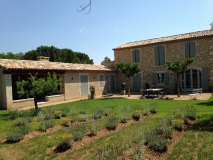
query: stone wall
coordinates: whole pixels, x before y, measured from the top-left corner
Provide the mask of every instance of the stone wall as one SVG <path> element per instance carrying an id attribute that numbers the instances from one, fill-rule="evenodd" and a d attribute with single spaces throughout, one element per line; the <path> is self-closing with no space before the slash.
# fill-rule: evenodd
<path id="1" fill-rule="evenodd" d="M 175 84 L 174 79 L 174 74 L 170 71 L 169 71 L 163 66 L 155 66 L 154 63 L 154 47 L 160 45 L 166 46 L 165 47 L 165 57 L 166 61 L 173 61 L 178 60 L 183 61 L 185 58 L 185 43 L 189 41 L 194 41 L 196 45 L 196 56 L 193 63 L 189 65 L 188 69 L 193 69 L 193 68 L 201 70 L 203 66 L 204 67 L 209 68 L 209 85 L 212 90 L 213 88 L 213 38 L 211 37 L 202 37 L 204 38 L 199 38 L 187 40 L 168 42 L 142 46 L 122 49 L 115 49 L 114 52 L 114 58 L 115 63 L 118 63 L 123 62 L 127 63 L 131 62 L 131 51 L 134 49 L 139 49 L 140 51 L 140 60 L 139 65 L 141 66 L 142 70 L 142 86 L 144 87 L 145 83 L 147 82 L 151 82 L 152 80 L 152 73 L 159 72 L 169 72 L 169 85 L 168 87 L 171 93 L 174 89 Z M 120 84 L 127 79 L 124 76 L 120 74 L 117 78 L 117 84 Z"/>

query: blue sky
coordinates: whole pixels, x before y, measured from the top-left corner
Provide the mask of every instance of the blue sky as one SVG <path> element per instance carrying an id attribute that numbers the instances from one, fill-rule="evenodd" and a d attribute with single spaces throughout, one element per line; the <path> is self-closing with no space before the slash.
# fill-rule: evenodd
<path id="1" fill-rule="evenodd" d="M 29 51 L 35 49 L 39 46 L 44 45 L 50 46 L 52 45 L 58 48 L 67 48 L 88 54 L 94 61 L 95 64 L 100 64 L 106 55 L 113 61 L 114 55 L 112 48 L 116 47 L 122 44 L 129 42 L 178 34 L 203 30 L 210 29 L 210 24 L 213 20 L 213 0 L 125 0 L 92 0 L 92 8 L 90 14 L 85 14 L 87 11 L 79 13 L 77 11 L 80 5 L 86 5 L 90 0 L 0 0 L 0 51 L 5 53 L 10 52 L 16 53 Z"/>

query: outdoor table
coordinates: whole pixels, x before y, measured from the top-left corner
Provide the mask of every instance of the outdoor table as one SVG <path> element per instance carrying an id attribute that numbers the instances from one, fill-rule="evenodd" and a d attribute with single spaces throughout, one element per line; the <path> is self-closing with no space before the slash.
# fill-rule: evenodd
<path id="1" fill-rule="evenodd" d="M 162 88 L 151 88 L 153 89 L 149 89 L 143 90 L 143 96 L 147 95 L 148 96 L 152 95 L 153 98 L 155 94 L 156 95 L 157 95 L 158 98 L 158 94 L 164 89 Z"/>

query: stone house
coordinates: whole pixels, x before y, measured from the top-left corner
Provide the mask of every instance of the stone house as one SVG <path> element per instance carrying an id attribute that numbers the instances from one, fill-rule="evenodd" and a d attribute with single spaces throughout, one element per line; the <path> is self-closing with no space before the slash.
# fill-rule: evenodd
<path id="1" fill-rule="evenodd" d="M 114 51 L 114 64 L 122 62 L 129 63 L 137 63 L 142 67 L 142 71 L 135 76 L 132 80 L 132 84 L 131 89 L 134 91 L 139 91 L 140 88 L 145 88 L 145 84 L 147 83 L 152 86 L 163 86 L 168 88 L 168 92 L 174 92 L 176 84 L 176 74 L 168 70 L 164 66 L 167 61 L 173 61 L 178 60 L 183 61 L 186 57 L 191 57 L 194 59 L 193 63 L 189 65 L 187 71 L 181 75 L 180 86 L 182 91 L 190 91 L 195 88 L 201 88 L 205 91 L 213 90 L 213 31 L 207 30 L 201 31 L 188 33 L 164 37 L 145 40 L 126 43 L 117 47 L 113 49 Z M 126 77 L 119 73 L 117 79 L 117 84 L 119 90 L 120 88 L 120 84 L 127 81 Z"/>
<path id="2" fill-rule="evenodd" d="M 33 74 L 37 73 L 37 77 L 45 77 L 49 71 L 51 73 L 55 72 L 57 76 L 62 78 L 62 81 L 59 87 L 57 92 L 53 95 L 49 96 L 45 95 L 42 97 L 43 101 L 51 103 L 54 102 L 60 102 L 67 101 L 75 99 L 87 98 L 90 93 L 89 86 L 95 86 L 95 93 L 97 97 L 102 96 L 102 94 L 105 94 L 105 90 L 108 92 L 114 92 L 116 89 L 116 83 L 117 71 L 114 69 L 106 66 L 100 65 L 82 64 L 78 64 L 55 62 L 49 62 L 49 59 L 46 57 L 39 57 L 39 61 L 23 60 L 18 60 L 0 59 L 0 109 L 14 109 L 23 108 L 34 105 L 33 98 L 23 99 L 18 97 L 15 83 L 18 79 L 18 77 L 25 79 L 29 77 L 29 73 Z"/>

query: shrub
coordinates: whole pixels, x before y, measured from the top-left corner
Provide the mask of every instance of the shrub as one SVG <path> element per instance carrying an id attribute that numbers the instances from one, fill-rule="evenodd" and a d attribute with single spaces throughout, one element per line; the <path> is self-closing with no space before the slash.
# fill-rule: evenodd
<path id="1" fill-rule="evenodd" d="M 72 147 L 74 143 L 73 139 L 73 135 L 71 134 L 64 134 L 60 136 L 60 141 L 58 145 L 59 148 L 63 150 L 64 150 L 68 149 Z"/>
<path id="2" fill-rule="evenodd" d="M 190 105 L 187 105 L 183 107 L 184 113 L 184 117 L 189 118 L 191 120 L 195 120 L 197 118 L 196 109 L 194 106 Z"/>
<path id="3" fill-rule="evenodd" d="M 129 107 L 126 109 L 125 109 L 121 106 L 119 106 L 119 118 L 121 123 L 126 123 L 129 118 L 130 107 L 129 109 Z"/>
<path id="4" fill-rule="evenodd" d="M 132 115 L 132 118 L 135 120 L 139 120 L 142 114 L 142 111 L 140 110 L 135 110 Z"/>
<path id="5" fill-rule="evenodd" d="M 93 112 L 93 114 L 92 118 L 95 119 L 100 119 L 104 112 L 102 108 L 100 107 L 96 107 Z"/>
<path id="6" fill-rule="evenodd" d="M 20 117 L 22 111 L 16 110 L 11 110 L 9 111 L 10 119 L 13 120 Z"/>
<path id="7" fill-rule="evenodd" d="M 61 111 L 55 111 L 54 114 L 54 118 L 56 119 L 60 119 L 61 117 Z"/>
<path id="8" fill-rule="evenodd" d="M 24 138 L 24 134 L 22 132 L 18 131 L 12 131 L 8 133 L 7 138 L 7 142 L 12 143 L 18 142 Z"/>
<path id="9" fill-rule="evenodd" d="M 157 113 L 157 109 L 156 108 L 152 108 L 151 107 L 150 112 L 154 114 Z"/>
<path id="10" fill-rule="evenodd" d="M 39 130 L 43 132 L 46 132 L 47 129 L 53 127 L 54 125 L 54 124 L 53 120 L 44 120 L 42 121 L 41 121 L 39 126 Z"/>
<path id="11" fill-rule="evenodd" d="M 29 121 L 25 118 L 20 118 L 22 119 L 19 119 L 15 122 L 13 126 L 26 126 L 28 122 Z"/>
<path id="12" fill-rule="evenodd" d="M 72 128 L 71 128 L 70 132 L 73 136 L 73 140 L 75 141 L 82 140 L 86 131 L 86 126 L 84 125 L 78 125 L 76 126 Z"/>
<path id="13" fill-rule="evenodd" d="M 182 131 L 182 130 L 184 127 L 184 120 L 182 119 L 175 119 L 171 122 L 173 122 L 173 126 L 176 130 L 181 131 Z"/>
<path id="14" fill-rule="evenodd" d="M 100 132 L 100 127 L 98 123 L 99 122 L 94 120 L 90 125 L 88 129 L 89 130 L 89 134 L 93 136 L 95 136 L 96 135 L 99 130 Z"/>
<path id="15" fill-rule="evenodd" d="M 80 114 L 78 115 L 79 121 L 83 122 L 87 120 L 88 119 L 88 115 L 86 114 Z"/>
<path id="16" fill-rule="evenodd" d="M 149 147 L 155 151 L 160 152 L 165 152 L 166 151 L 168 147 L 168 143 L 167 139 L 159 137 L 156 135 L 157 136 L 153 136 L 152 138 L 148 143 Z"/>
<path id="17" fill-rule="evenodd" d="M 114 116 L 110 116 L 107 120 L 106 124 L 106 128 L 109 130 L 113 130 L 116 129 L 116 128 L 118 124 L 118 118 L 117 118 Z"/>
<path id="18" fill-rule="evenodd" d="M 114 160 L 116 159 L 123 154 L 122 148 L 121 146 L 107 145 L 106 147 L 100 148 L 99 147 L 98 151 L 96 155 L 96 158 L 94 159 L 103 160 Z"/>
<path id="19" fill-rule="evenodd" d="M 82 114 L 86 114 L 87 112 L 87 107 L 85 106 L 80 106 L 79 108 L 79 112 L 77 113 Z"/>
<path id="20" fill-rule="evenodd" d="M 105 108 L 104 113 L 105 116 L 110 116 L 114 115 L 113 107 L 111 106 L 105 106 L 107 107 L 103 107 Z"/>
<path id="21" fill-rule="evenodd" d="M 143 111 L 143 115 L 149 115 L 149 111 L 148 107 L 144 107 Z"/>
<path id="22" fill-rule="evenodd" d="M 61 116 L 64 117 L 65 117 L 70 113 L 70 109 L 66 107 L 65 107 L 63 108 L 62 108 L 61 112 Z"/>
<path id="23" fill-rule="evenodd" d="M 62 125 L 66 127 L 69 127 L 70 125 L 70 118 L 66 117 L 62 118 Z"/>

